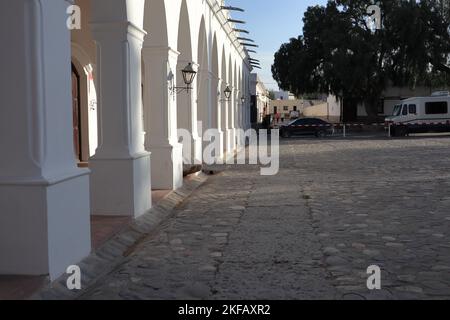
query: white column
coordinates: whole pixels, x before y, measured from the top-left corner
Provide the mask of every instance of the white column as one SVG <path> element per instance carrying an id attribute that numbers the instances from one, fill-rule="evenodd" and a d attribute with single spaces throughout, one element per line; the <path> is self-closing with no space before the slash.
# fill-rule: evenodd
<path id="1" fill-rule="evenodd" d="M 202 163 L 202 143 L 198 129 L 198 110 L 197 87 L 197 81 L 195 79 L 191 86 L 193 89 L 188 92 L 184 91 L 178 94 L 177 101 L 178 128 L 188 130 L 191 135 L 190 141 L 183 140 L 183 159 L 187 160 L 189 165 Z M 178 60 L 177 80 L 178 86 L 182 87 L 186 86 L 182 76 L 182 70 L 190 63 L 192 63 L 194 69 L 198 71 L 198 64 L 191 61 L 186 61 Z"/>
<path id="2" fill-rule="evenodd" d="M 70 34 L 66 26 L 66 9 L 70 2 L 62 1 L 15 0 L 0 2 L 0 39 L 2 46 L 0 53 L 0 95 L 2 100 L 0 110 L 0 211 L 0 274 L 47 275 L 53 280 L 63 273 L 69 265 L 76 263 L 90 253 L 89 176 L 89 170 L 77 168 L 74 152 L 71 93 L 70 44 Z"/>
<path id="3" fill-rule="evenodd" d="M 236 131 L 236 134 L 237 148 L 240 149 L 244 146 L 243 136 L 240 135 L 242 129 L 243 130 L 245 130 L 245 128 L 242 121 L 243 119 L 243 114 L 245 109 L 245 105 L 242 103 L 240 98 L 241 92 L 237 89 L 236 96 L 235 119 L 234 120 L 235 126 L 240 129 Z"/>
<path id="4" fill-rule="evenodd" d="M 246 103 L 244 107 L 244 110 L 242 122 L 242 126 L 245 130 L 249 128 L 250 117 L 250 113 L 251 109 L 249 104 Z"/>
<path id="5" fill-rule="evenodd" d="M 235 152 L 237 145 L 237 138 L 236 140 L 237 133 L 236 129 L 237 127 L 235 122 L 236 116 L 236 110 L 237 106 L 235 98 L 237 90 L 236 88 L 232 88 L 231 100 L 232 102 L 230 106 L 229 117 L 229 123 L 228 134 L 230 143 L 228 146 L 230 154 Z"/>
<path id="6" fill-rule="evenodd" d="M 144 125 L 146 133 L 146 148 L 152 152 L 152 184 L 154 189 L 168 190 L 177 189 L 181 187 L 183 183 L 183 169 L 182 146 L 178 141 L 177 128 L 177 93 L 171 92 L 170 87 L 176 85 L 176 69 L 179 52 L 167 47 L 152 47 L 150 46 L 143 49 L 143 57 L 145 69 L 144 90 Z"/>
<path id="7" fill-rule="evenodd" d="M 142 45 L 145 33 L 139 24 L 138 6 L 134 8 L 125 0 L 116 0 L 111 2 L 103 0 L 94 0 L 91 28 L 97 47 L 97 80 L 99 123 L 99 146 L 95 155 L 90 161 L 91 174 L 91 187 L 92 213 L 102 215 L 130 215 L 136 217 L 142 215 L 151 208 L 150 159 L 150 153 L 145 150 L 143 129 L 141 59 Z M 131 6 L 124 13 L 125 3 Z M 136 0 L 134 6 L 140 3 Z M 143 11 L 143 1 L 140 2 Z M 105 10 L 108 6 L 112 10 Z"/>
<path id="8" fill-rule="evenodd" d="M 225 98 L 225 95 L 222 89 L 222 79 L 219 78 L 213 75 L 211 80 L 211 84 L 212 88 L 216 90 L 217 94 L 216 97 L 212 97 L 213 101 L 212 107 L 217 109 L 212 111 L 214 118 L 212 122 L 213 124 L 213 129 L 217 129 L 217 133 L 220 145 L 219 150 L 217 150 L 216 158 L 221 161 L 224 157 L 224 129 L 222 125 L 222 102 Z"/>
<path id="9" fill-rule="evenodd" d="M 200 68 L 197 76 L 198 78 L 197 88 L 198 92 L 198 128 L 199 134 L 202 140 L 203 140 L 204 132 L 212 127 L 212 99 L 211 94 L 212 74 L 206 69 L 202 69 Z M 202 141 L 202 152 L 209 143 Z"/>
<path id="10" fill-rule="evenodd" d="M 198 106 L 199 121 L 202 121 L 202 127 L 203 131 L 212 127 L 212 99 L 211 95 L 212 89 L 211 90 L 212 80 L 212 73 L 205 69 L 199 69 L 198 77 L 200 82 L 197 85 L 197 90 L 199 90 L 198 95 L 198 101 L 202 101 L 200 105 L 198 102 Z M 202 87 L 198 88 L 199 84 Z"/>
<path id="11" fill-rule="evenodd" d="M 248 93 L 248 87 L 247 83 L 244 83 L 244 91 L 243 95 L 246 97 L 245 101 L 242 106 L 240 113 L 239 126 L 245 130 L 247 130 L 250 126 L 250 117 L 251 107 L 250 109 L 251 101 L 251 97 Z"/>
<path id="12" fill-rule="evenodd" d="M 242 103 L 240 103 L 238 108 L 236 110 L 236 116 L 234 120 L 234 121 L 236 128 L 241 129 L 242 129 L 242 125 L 241 121 L 242 117 L 242 110 L 244 110 L 244 104 Z"/>
<path id="13" fill-rule="evenodd" d="M 229 116 L 230 102 L 231 100 L 225 98 L 224 91 L 226 89 L 227 85 L 226 83 L 222 82 L 221 90 L 220 91 L 223 96 L 222 95 L 221 104 L 221 128 L 223 129 L 224 135 L 224 146 L 223 150 L 226 157 L 228 156 L 230 142 L 229 129 Z"/>

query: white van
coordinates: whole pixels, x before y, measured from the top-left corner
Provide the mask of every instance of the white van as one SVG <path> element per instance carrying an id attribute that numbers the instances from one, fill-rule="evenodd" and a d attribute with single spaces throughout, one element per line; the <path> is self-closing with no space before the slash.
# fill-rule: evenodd
<path id="1" fill-rule="evenodd" d="M 415 97 L 403 100 L 402 102 L 394 107 L 393 115 L 386 118 L 386 125 L 391 127 L 391 135 L 396 136 L 405 136 L 411 133 L 442 132 L 450 132 L 450 96 L 449 92 L 438 92 L 429 97 Z"/>

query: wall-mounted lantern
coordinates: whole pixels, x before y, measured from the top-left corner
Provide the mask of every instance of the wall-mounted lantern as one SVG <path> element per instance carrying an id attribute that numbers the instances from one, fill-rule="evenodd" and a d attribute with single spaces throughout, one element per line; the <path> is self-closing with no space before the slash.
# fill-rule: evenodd
<path id="1" fill-rule="evenodd" d="M 194 69 L 191 62 L 182 70 L 183 79 L 185 83 L 189 88 L 190 89 L 192 89 L 191 86 L 195 78 L 197 73 Z"/>
<path id="2" fill-rule="evenodd" d="M 223 93 L 225 97 L 224 99 L 219 99 L 219 102 L 229 102 L 231 97 L 232 91 L 230 87 L 228 86 L 227 86 L 224 91 Z M 218 94 L 219 98 L 221 95 L 221 94 L 219 91 Z"/>
<path id="3" fill-rule="evenodd" d="M 184 91 L 189 92 L 192 90 L 192 84 L 197 74 L 192 65 L 192 63 L 189 63 L 182 71 L 181 69 L 183 80 L 186 86 L 184 87 L 178 87 L 174 86 L 173 81 L 173 75 L 172 78 L 172 85 L 170 89 L 171 93 L 174 95 L 180 93 Z"/>
<path id="4" fill-rule="evenodd" d="M 224 91 L 225 97 L 228 101 L 230 99 L 232 92 L 231 88 L 228 85 Z"/>

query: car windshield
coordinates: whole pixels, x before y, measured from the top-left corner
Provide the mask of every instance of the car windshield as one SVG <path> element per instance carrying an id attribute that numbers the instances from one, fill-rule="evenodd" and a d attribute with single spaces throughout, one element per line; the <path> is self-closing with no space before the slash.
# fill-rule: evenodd
<path id="1" fill-rule="evenodd" d="M 402 108 L 402 105 L 396 105 L 394 108 L 393 112 L 393 116 L 400 116 Z"/>

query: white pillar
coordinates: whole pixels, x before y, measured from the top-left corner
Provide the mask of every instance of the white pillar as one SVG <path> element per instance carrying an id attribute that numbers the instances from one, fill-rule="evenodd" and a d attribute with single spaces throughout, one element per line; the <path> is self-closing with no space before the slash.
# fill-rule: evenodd
<path id="1" fill-rule="evenodd" d="M 178 128 L 188 130 L 191 135 L 191 141 L 183 141 L 183 158 L 187 160 L 189 165 L 202 163 L 202 143 L 198 129 L 198 110 L 197 87 L 197 81 L 196 80 L 191 85 L 192 89 L 188 92 L 184 91 L 178 94 L 177 101 Z M 198 71 L 198 64 L 191 61 L 186 61 L 178 60 L 178 68 L 177 72 L 178 86 L 182 87 L 186 86 L 182 76 L 182 70 L 190 63 L 192 63 L 194 69 Z M 190 151 L 190 154 L 186 151 Z"/>
<path id="2" fill-rule="evenodd" d="M 244 85 L 244 96 L 246 97 L 245 102 L 242 107 L 241 114 L 240 122 L 240 126 L 245 130 L 249 129 L 251 125 L 250 126 L 251 101 L 251 97 L 248 92 L 248 84 L 247 81 Z"/>
<path id="3" fill-rule="evenodd" d="M 242 102 L 237 109 L 236 112 L 236 116 L 234 120 L 234 121 L 236 128 L 241 129 L 242 129 L 241 123 L 242 113 L 242 109 L 243 111 L 244 107 Z"/>
<path id="4" fill-rule="evenodd" d="M 144 1 L 140 0 L 130 3 L 126 0 L 94 0 L 91 28 L 97 47 L 97 76 L 99 127 L 99 146 L 95 155 L 90 161 L 90 166 L 92 170 L 91 181 L 92 213 L 102 215 L 130 215 L 136 217 L 142 215 L 151 208 L 150 161 L 150 153 L 145 150 L 143 133 L 141 59 L 142 45 L 145 34 L 142 28 Z"/>
<path id="5" fill-rule="evenodd" d="M 248 129 L 249 125 L 250 112 L 251 110 L 250 105 L 246 103 L 243 107 L 243 116 L 241 120 L 241 125 L 244 129 Z"/>
<path id="6" fill-rule="evenodd" d="M 219 150 L 216 150 L 217 154 L 215 155 L 218 160 L 222 160 L 224 157 L 224 133 L 222 125 L 222 101 L 226 98 L 224 93 L 222 89 L 222 79 L 218 78 L 219 77 L 213 75 L 211 81 L 211 86 L 217 93 L 216 97 L 212 97 L 213 101 L 212 107 L 217 109 L 212 111 L 213 116 L 215 117 L 212 122 L 213 124 L 213 129 L 217 129 L 218 136 L 219 140 L 219 146 L 220 144 Z"/>
<path id="7" fill-rule="evenodd" d="M 198 108 L 199 120 L 202 124 L 203 131 L 212 127 L 212 99 L 211 94 L 212 88 L 211 90 L 212 80 L 212 73 L 204 69 L 200 69 L 198 75 L 200 81 L 197 85 L 197 90 L 199 90 L 198 95 L 198 101 L 202 104 L 198 103 Z M 200 83 L 201 87 L 199 89 L 198 86 Z"/>
<path id="8" fill-rule="evenodd" d="M 154 189 L 168 190 L 177 189 L 181 187 L 183 183 L 183 169 L 182 146 L 178 141 L 177 128 L 177 93 L 171 92 L 170 87 L 176 85 L 176 69 L 179 52 L 167 47 L 152 47 L 150 46 L 143 49 L 143 57 L 145 69 L 144 92 L 144 125 L 146 133 L 146 148 L 152 152 L 152 184 Z"/>
<path id="9" fill-rule="evenodd" d="M 234 111 L 234 120 L 233 122 L 236 128 L 240 130 L 236 130 L 235 138 L 237 145 L 236 143 L 236 147 L 239 151 L 241 149 L 243 144 L 242 139 L 244 138 L 239 134 L 241 133 L 241 129 L 245 129 L 242 125 L 242 117 L 243 107 L 244 107 L 240 101 L 240 98 L 236 103 L 236 105 Z M 236 95 L 240 94 L 237 90 Z"/>
<path id="10" fill-rule="evenodd" d="M 0 53 L 0 95 L 2 99 L 0 110 L 0 201 L 0 274 L 50 275 L 51 280 L 64 273 L 68 266 L 77 262 L 90 253 L 89 176 L 89 170 L 77 168 L 74 155 L 70 63 L 70 34 L 66 26 L 66 9 L 70 3 L 66 1 L 13 0 L 0 2 L 0 39 L 2 46 Z"/>
<path id="11" fill-rule="evenodd" d="M 223 96 L 221 100 L 221 128 L 223 129 L 224 135 L 224 144 L 223 148 L 225 156 L 227 157 L 230 150 L 229 149 L 229 145 L 231 144 L 230 140 L 229 131 L 229 113 L 231 97 L 227 99 Z M 224 89 L 225 90 L 227 86 L 227 84 L 223 82 L 221 88 L 221 93 L 224 95 Z"/>
<path id="12" fill-rule="evenodd" d="M 197 76 L 198 78 L 197 86 L 198 94 L 198 128 L 199 134 L 202 140 L 203 140 L 204 132 L 212 127 L 212 99 L 211 94 L 212 90 L 211 88 L 212 74 L 206 69 L 202 69 L 200 68 Z M 209 143 L 202 141 L 202 152 Z"/>
<path id="13" fill-rule="evenodd" d="M 237 105 L 235 97 L 237 92 L 237 88 L 233 88 L 231 98 L 232 102 L 230 106 L 229 117 L 229 123 L 228 134 L 230 138 L 229 138 L 231 143 L 228 147 L 231 153 L 233 153 L 237 148 L 237 130 L 236 130 L 238 127 L 235 122 L 236 120 L 236 111 Z"/>

